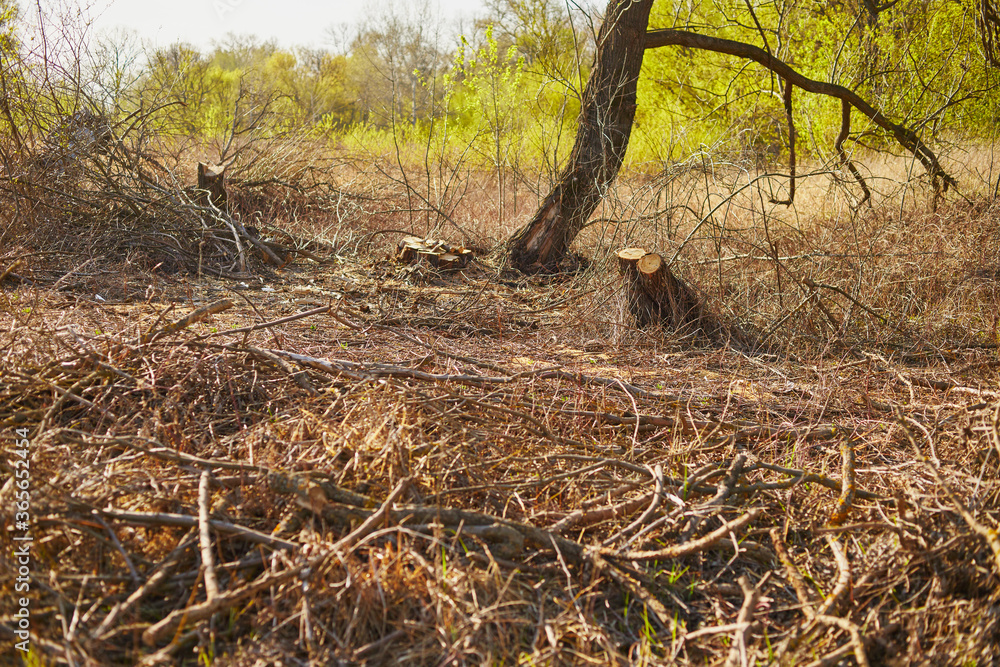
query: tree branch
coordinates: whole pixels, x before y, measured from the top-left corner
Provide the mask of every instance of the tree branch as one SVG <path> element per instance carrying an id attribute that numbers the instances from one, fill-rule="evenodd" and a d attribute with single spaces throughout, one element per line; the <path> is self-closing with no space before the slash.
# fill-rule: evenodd
<path id="1" fill-rule="evenodd" d="M 842 165 L 847 167 L 861 187 L 864 193 L 864 197 L 858 202 L 857 207 L 859 208 L 866 202 L 870 201 L 871 197 L 871 193 L 863 177 L 843 148 L 843 144 L 850 134 L 850 114 L 851 104 L 846 100 L 842 100 L 842 121 L 841 130 L 835 142 L 835 148 L 840 159 Z"/>
<path id="2" fill-rule="evenodd" d="M 923 143 L 914 131 L 895 123 L 873 107 L 853 91 L 840 85 L 813 80 L 799 73 L 785 63 L 761 48 L 745 43 L 678 30 L 662 29 L 647 32 L 645 36 L 645 49 L 667 46 L 681 46 L 731 55 L 755 61 L 784 78 L 788 84 L 793 84 L 808 92 L 835 97 L 855 107 L 879 126 L 893 134 L 897 141 L 914 155 L 924 166 L 930 175 L 936 192 L 940 189 L 939 180 L 944 182 L 944 190 L 956 184 L 956 180 L 945 172 L 934 153 Z"/>
<path id="3" fill-rule="evenodd" d="M 789 131 L 789 169 L 790 173 L 789 194 L 788 198 L 784 200 L 780 200 L 773 198 L 770 199 L 771 203 L 789 205 L 793 204 L 795 193 L 796 163 L 795 148 L 796 131 L 794 126 L 792 96 L 793 87 L 791 83 L 786 80 L 784 86 L 783 95 L 783 99 Z"/>

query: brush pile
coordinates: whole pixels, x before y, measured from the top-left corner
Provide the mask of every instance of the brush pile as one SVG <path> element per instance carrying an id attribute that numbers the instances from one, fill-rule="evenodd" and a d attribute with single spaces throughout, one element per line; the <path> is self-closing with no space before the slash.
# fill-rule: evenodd
<path id="1" fill-rule="evenodd" d="M 364 664 L 492 664 L 501 662 L 635 664 L 810 664 L 920 662 L 955 665 L 995 657 L 1000 640 L 1000 547 L 995 530 L 1000 514 L 1000 402 L 995 355 L 979 349 L 904 357 L 872 352 L 812 362 L 674 343 L 632 331 L 619 340 L 553 341 L 549 332 L 571 329 L 589 292 L 580 285 L 508 284 L 481 268 L 457 278 L 406 283 L 397 264 L 374 260 L 353 272 L 311 273 L 310 284 L 286 284 L 299 306 L 270 289 L 220 301 L 209 288 L 203 306 L 183 318 L 151 302 L 101 306 L 25 287 L 3 293 L 8 306 L 0 357 L 0 422 L 8 433 L 29 433 L 31 488 L 31 643 L 37 655 L 65 664 Z M 0 577 L 0 636 L 14 644 L 14 574 Z M 0 490 L 5 526 L 2 572 L 12 573 L 13 484 Z M 183 295 L 179 284 L 164 286 L 163 302 Z M 11 474 L 13 453 L 0 464 Z"/>
<path id="2" fill-rule="evenodd" d="M 249 145 L 239 151 L 239 177 L 228 179 L 229 201 L 215 201 L 204 188 L 201 167 L 195 184 L 195 162 L 178 150 L 172 154 L 156 143 L 164 139 L 149 130 L 150 118 L 139 115 L 114 123 L 91 111 L 83 110 L 47 121 L 52 130 L 35 145 L 25 144 L 6 164 L 0 182 L 0 208 L 14 212 L 7 229 L 18 243 L 45 247 L 48 252 L 79 256 L 97 256 L 170 272 L 180 271 L 243 279 L 271 265 L 283 265 L 292 253 L 298 254 L 306 244 L 283 229 L 279 243 L 262 241 L 259 220 L 280 218 L 285 224 L 303 214 L 316 218 L 324 214 L 341 220 L 353 206 L 351 198 L 329 183 L 331 160 L 317 158 L 282 139 Z M 274 152 L 287 158 L 278 167 L 257 153 Z M 221 183 L 222 173 L 210 175 Z"/>

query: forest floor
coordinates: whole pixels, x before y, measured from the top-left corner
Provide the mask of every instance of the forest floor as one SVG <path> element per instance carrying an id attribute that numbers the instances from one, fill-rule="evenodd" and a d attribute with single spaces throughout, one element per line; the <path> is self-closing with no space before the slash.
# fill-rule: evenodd
<path id="1" fill-rule="evenodd" d="M 883 211 L 793 234 L 762 256 L 756 241 L 723 262 L 712 234 L 686 251 L 682 271 L 720 315 L 754 331 L 760 346 L 745 350 L 659 327 L 633 327 L 614 263 L 586 244 L 574 272 L 525 278 L 503 267 L 501 249 L 481 253 L 462 271 L 395 261 L 396 220 L 288 264 L 225 278 L 28 251 L 0 261 L 0 409 L 3 449 L 0 663 L 119 664 L 305 665 L 310 664 L 894 664 L 987 665 L 1000 661 L 1000 370 L 997 335 L 999 207 L 993 199 L 907 213 Z M 16 650 L 20 597 L 30 612 L 30 657 Z M 17 470 L 28 470 L 29 527 L 19 524 Z M 26 592 L 18 586 L 17 537 L 31 539 Z M 627 242 L 663 246 L 686 237 L 667 230 L 661 238 L 636 236 Z"/>

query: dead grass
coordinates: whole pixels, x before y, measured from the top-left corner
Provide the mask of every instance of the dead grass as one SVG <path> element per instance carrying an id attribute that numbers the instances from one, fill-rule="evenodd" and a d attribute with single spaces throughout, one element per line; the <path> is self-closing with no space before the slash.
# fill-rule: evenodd
<path id="1" fill-rule="evenodd" d="M 169 271 L 92 252 L 83 259 L 43 252 L 52 237 L 4 253 L 0 272 L 23 260 L 3 282 L 0 387 L 5 473 L 13 473 L 15 429 L 30 432 L 32 562 L 30 584 L 33 660 L 63 664 L 894 664 L 991 664 L 999 659 L 1000 402 L 997 354 L 998 204 L 985 196 L 946 200 L 931 212 L 925 200 L 884 199 L 853 213 L 838 190 L 828 196 L 805 189 L 799 207 L 787 213 L 741 191 L 739 170 L 704 172 L 678 170 L 653 179 L 626 181 L 597 217 L 623 221 L 615 236 L 590 227 L 577 246 L 587 260 L 576 275 L 529 279 L 505 271 L 495 246 L 532 208 L 525 194 L 500 226 L 491 221 L 490 175 L 465 174 L 469 187 L 444 219 L 418 211 L 399 184 L 354 164 L 325 186 L 243 185 L 275 205 L 264 222 L 320 245 L 321 264 L 303 259 L 278 270 L 257 265 L 234 281 Z M 634 243 L 663 252 L 717 313 L 757 336 L 754 354 L 698 344 L 666 330 L 632 328 L 609 256 Z M 399 231 L 446 235 L 479 248 L 479 261 L 462 273 L 441 274 L 388 259 Z M 0 635 L 14 644 L 14 486 L 10 478 L 0 491 L 5 527 L 0 584 Z M 235 305 L 170 333 L 148 337 L 191 310 L 226 298 Z"/>

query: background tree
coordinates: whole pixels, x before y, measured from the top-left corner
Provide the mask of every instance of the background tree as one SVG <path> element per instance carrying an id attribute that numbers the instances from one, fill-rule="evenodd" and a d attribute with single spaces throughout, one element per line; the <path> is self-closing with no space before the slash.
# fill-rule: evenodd
<path id="1" fill-rule="evenodd" d="M 487 0 L 485 3 L 487 14 L 476 23 L 483 30 L 489 25 L 501 48 L 515 47 L 518 56 L 524 59 L 526 70 L 544 77 L 551 81 L 558 81 L 575 90 L 579 99 L 586 73 L 593 56 L 593 40 L 592 25 L 583 21 L 583 12 L 570 12 L 568 4 L 554 0 Z"/>
<path id="2" fill-rule="evenodd" d="M 0 0 L 0 110 L 7 124 L 7 129 L 20 153 L 22 143 L 19 128 L 9 101 L 22 87 L 22 78 L 19 73 L 17 64 L 20 46 L 17 34 L 18 4 L 10 0 Z M 6 163 L 9 156 L 3 156 Z"/>
<path id="3" fill-rule="evenodd" d="M 434 79 L 444 72 L 449 56 L 440 48 L 443 37 L 439 24 L 435 19 L 428 1 L 401 6 L 393 5 L 381 6 L 380 14 L 370 16 L 361 26 L 351 45 L 351 56 L 347 70 L 348 85 L 356 92 L 362 116 L 359 121 L 385 127 L 392 125 L 396 121 L 406 121 L 413 125 L 433 110 L 433 92 L 422 82 Z"/>

